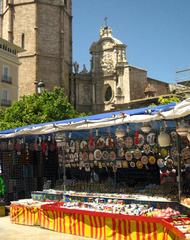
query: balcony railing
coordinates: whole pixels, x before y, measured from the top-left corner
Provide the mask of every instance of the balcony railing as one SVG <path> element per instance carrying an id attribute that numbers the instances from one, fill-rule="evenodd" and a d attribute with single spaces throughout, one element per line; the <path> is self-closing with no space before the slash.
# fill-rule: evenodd
<path id="1" fill-rule="evenodd" d="M 11 106 L 11 100 L 3 99 L 0 100 L 0 105 L 3 106 L 7 106 L 5 107 Z"/>
<path id="2" fill-rule="evenodd" d="M 6 76 L 2 76 L 2 77 L 1 81 L 5 83 L 12 84 L 12 77 Z"/>

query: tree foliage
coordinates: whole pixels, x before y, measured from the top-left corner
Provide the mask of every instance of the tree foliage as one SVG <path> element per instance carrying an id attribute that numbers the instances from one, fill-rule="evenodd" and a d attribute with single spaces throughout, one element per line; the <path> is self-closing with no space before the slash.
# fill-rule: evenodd
<path id="1" fill-rule="evenodd" d="M 158 103 L 162 105 L 171 103 L 172 102 L 176 102 L 177 103 L 181 101 L 181 99 L 179 97 L 175 96 L 169 96 L 167 97 L 159 97 L 158 102 Z"/>
<path id="2" fill-rule="evenodd" d="M 16 102 L 10 107 L 4 110 L 0 110 L 0 129 L 2 130 L 22 126 L 33 124 L 43 123 L 48 122 L 73 118 L 74 118 L 80 115 L 76 112 L 73 106 L 69 103 L 68 99 L 65 95 L 63 89 L 59 88 L 55 88 L 54 90 L 50 91 L 45 91 L 40 95 L 35 94 L 27 96 L 23 96 L 20 100 Z"/>

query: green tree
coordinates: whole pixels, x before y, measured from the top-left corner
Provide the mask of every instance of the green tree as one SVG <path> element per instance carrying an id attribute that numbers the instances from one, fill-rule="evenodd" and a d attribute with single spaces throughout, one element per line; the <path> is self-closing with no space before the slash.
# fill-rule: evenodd
<path id="1" fill-rule="evenodd" d="M 175 96 L 170 96 L 168 97 L 159 97 L 158 102 L 158 103 L 162 105 L 171 103 L 172 102 L 176 102 L 177 103 L 181 101 L 181 99 L 179 97 Z"/>
<path id="2" fill-rule="evenodd" d="M 26 125 L 42 123 L 54 121 L 67 119 L 76 117 L 82 114 L 77 113 L 74 108 L 69 102 L 67 97 L 65 95 L 63 89 L 59 88 L 55 88 L 54 90 L 50 91 L 45 91 L 40 95 L 35 94 L 27 96 L 23 96 L 20 100 L 16 102 L 10 107 L 3 111 L 0 110 L 1 117 L 0 118 L 0 129 L 2 130 Z"/>

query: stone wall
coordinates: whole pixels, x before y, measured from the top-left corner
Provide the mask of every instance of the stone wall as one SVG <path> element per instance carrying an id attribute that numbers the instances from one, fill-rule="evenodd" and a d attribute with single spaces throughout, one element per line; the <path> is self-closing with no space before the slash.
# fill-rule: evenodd
<path id="1" fill-rule="evenodd" d="M 168 94 L 170 92 L 169 88 L 169 84 L 165 82 L 160 81 L 153 79 L 149 78 L 148 77 L 147 82 L 151 84 L 151 86 L 153 86 L 156 90 L 156 94 L 155 94 L 156 96 Z"/>

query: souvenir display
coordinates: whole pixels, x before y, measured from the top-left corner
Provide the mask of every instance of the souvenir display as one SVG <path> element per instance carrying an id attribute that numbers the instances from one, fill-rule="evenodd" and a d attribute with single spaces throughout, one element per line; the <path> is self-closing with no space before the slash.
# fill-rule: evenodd
<path id="1" fill-rule="evenodd" d="M 143 167 L 143 163 L 142 162 L 138 160 L 136 163 L 136 165 L 138 169 L 142 169 Z"/>
<path id="2" fill-rule="evenodd" d="M 151 134 L 150 132 L 147 136 L 147 140 L 148 144 L 152 146 L 153 145 L 155 144 L 156 136 L 156 134 L 151 132 Z"/>
<path id="3" fill-rule="evenodd" d="M 127 137 L 125 140 L 125 146 L 128 148 L 132 148 L 133 144 L 133 138 L 131 137 Z"/>
<path id="4" fill-rule="evenodd" d="M 116 153 L 113 151 L 111 151 L 110 154 L 110 160 L 112 161 L 116 160 Z"/>
<path id="5" fill-rule="evenodd" d="M 127 161 L 122 161 L 122 164 L 123 168 L 128 168 L 129 165 Z"/>
<path id="6" fill-rule="evenodd" d="M 125 142 L 123 138 L 117 138 L 117 148 L 123 148 L 125 146 Z"/>
<path id="7" fill-rule="evenodd" d="M 122 148 L 121 147 L 118 151 L 118 156 L 119 158 L 123 158 L 125 155 L 124 149 Z"/>
<path id="8" fill-rule="evenodd" d="M 83 155 L 82 159 L 83 157 L 83 161 L 87 161 L 88 159 L 88 153 L 87 152 L 83 152 L 82 157 Z"/>
<path id="9" fill-rule="evenodd" d="M 107 136 L 105 143 L 107 148 L 114 148 L 115 146 L 114 140 L 111 136 L 111 134 L 108 138 Z"/>
<path id="10" fill-rule="evenodd" d="M 73 154 L 75 151 L 75 144 L 74 140 L 71 140 L 70 143 L 70 150 Z"/>
<path id="11" fill-rule="evenodd" d="M 103 137 L 102 137 L 98 138 L 98 139 L 96 143 L 96 148 L 100 148 L 101 149 L 105 147 L 105 141 Z"/>
<path id="12" fill-rule="evenodd" d="M 157 164 L 159 168 L 163 168 L 164 166 L 164 160 L 160 158 L 157 160 Z"/>
<path id="13" fill-rule="evenodd" d="M 131 161 L 133 157 L 133 154 L 129 151 L 128 150 L 125 154 L 125 158 L 127 161 Z"/>
<path id="14" fill-rule="evenodd" d="M 151 149 L 150 145 L 149 144 L 145 144 L 143 147 L 144 153 L 148 155 L 150 153 Z"/>
<path id="15" fill-rule="evenodd" d="M 95 143 L 93 135 L 90 135 L 88 143 L 88 149 L 92 151 L 95 149 Z"/>
<path id="16" fill-rule="evenodd" d="M 102 156 L 102 154 L 101 150 L 97 149 L 96 151 L 95 149 L 94 155 L 94 159 L 97 160 L 101 160 Z"/>
<path id="17" fill-rule="evenodd" d="M 102 155 L 102 159 L 105 160 L 109 160 L 109 152 L 107 151 L 103 151 Z"/>
<path id="18" fill-rule="evenodd" d="M 190 151 L 189 147 L 184 147 L 186 148 L 183 148 L 181 152 L 181 157 L 182 155 L 183 160 L 185 160 L 189 158 L 190 158 Z"/>
<path id="19" fill-rule="evenodd" d="M 80 145 L 80 149 L 83 150 L 87 150 L 88 146 L 88 145 L 87 141 L 83 140 L 84 141 L 81 141 Z"/>
<path id="20" fill-rule="evenodd" d="M 134 168 L 135 166 L 135 162 L 130 161 L 132 162 L 130 162 L 130 167 Z"/>
<path id="21" fill-rule="evenodd" d="M 146 165 L 147 163 L 148 165 L 148 157 L 144 155 L 141 157 L 141 160 L 142 164 Z"/>
<path id="22" fill-rule="evenodd" d="M 142 157 L 142 153 L 140 149 L 135 149 L 134 152 L 134 158 L 136 159 L 140 159 Z"/>
<path id="23" fill-rule="evenodd" d="M 153 165 L 154 164 L 156 163 L 156 158 L 153 156 L 149 156 L 148 161 L 149 159 L 149 163 Z"/>
<path id="24" fill-rule="evenodd" d="M 166 148 L 162 148 L 160 152 L 162 157 L 164 158 L 168 156 L 168 154 L 169 154 L 167 149 Z"/>
<path id="25" fill-rule="evenodd" d="M 92 161 L 94 160 L 94 155 L 91 151 L 89 154 L 89 160 Z"/>
<path id="26" fill-rule="evenodd" d="M 138 137 L 138 142 L 137 146 L 140 147 L 142 147 L 145 141 L 144 136 L 141 134 L 139 134 Z"/>

